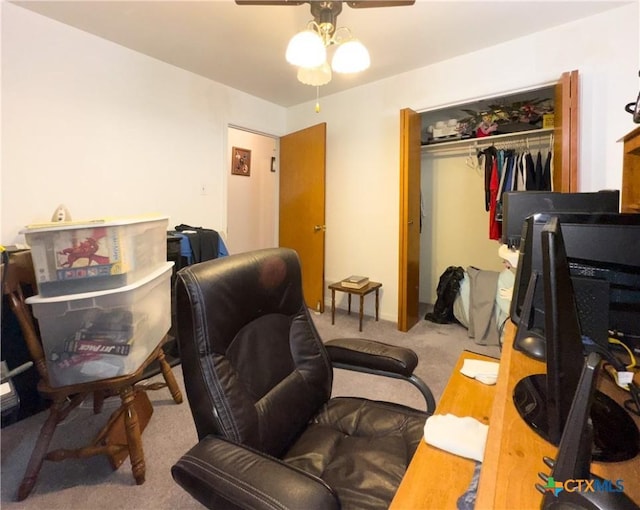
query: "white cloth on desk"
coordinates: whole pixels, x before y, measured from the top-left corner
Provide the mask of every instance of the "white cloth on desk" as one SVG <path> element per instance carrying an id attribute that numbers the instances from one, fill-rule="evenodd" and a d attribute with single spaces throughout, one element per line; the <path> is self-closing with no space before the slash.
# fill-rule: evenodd
<path id="1" fill-rule="evenodd" d="M 485 384 L 491 385 L 496 383 L 499 369 L 499 363 L 497 362 L 479 360 L 465 359 L 461 368 L 460 371 L 463 375 L 473 378 Z"/>
<path id="2" fill-rule="evenodd" d="M 426 421 L 424 429 L 424 438 L 427 444 L 460 456 L 482 462 L 484 453 L 488 430 L 488 426 L 471 417 L 460 417 L 450 414 L 444 415 L 432 415 Z"/>

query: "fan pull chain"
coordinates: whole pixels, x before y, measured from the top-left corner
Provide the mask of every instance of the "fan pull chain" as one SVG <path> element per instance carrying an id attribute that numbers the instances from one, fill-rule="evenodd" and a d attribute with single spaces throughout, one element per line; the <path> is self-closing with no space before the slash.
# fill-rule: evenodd
<path id="1" fill-rule="evenodd" d="M 319 94 L 319 86 L 316 87 L 317 91 L 317 95 L 316 99 L 315 112 L 318 113 L 320 112 Z"/>

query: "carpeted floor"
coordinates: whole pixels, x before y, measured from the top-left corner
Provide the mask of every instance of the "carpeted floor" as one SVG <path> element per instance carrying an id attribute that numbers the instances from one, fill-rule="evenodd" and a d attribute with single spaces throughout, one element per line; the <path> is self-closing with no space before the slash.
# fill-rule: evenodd
<path id="1" fill-rule="evenodd" d="M 1 429 L 1 507 L 5 510 L 38 510 L 193 509 L 203 508 L 172 480 L 170 466 L 198 440 L 187 402 L 176 406 L 167 389 L 148 393 L 154 406 L 154 413 L 142 436 L 146 466 L 146 480 L 143 485 L 135 486 L 128 459 L 117 471 L 113 471 L 104 457 L 54 462 L 45 461 L 32 494 L 23 502 L 14 502 L 15 495 L 40 428 L 46 417 L 46 411 Z M 336 324 L 331 326 L 331 313 L 313 314 L 314 321 L 324 341 L 339 337 L 366 337 L 412 348 L 417 352 L 420 361 L 415 373 L 429 385 L 437 400 L 441 394 L 459 354 L 466 349 L 499 357 L 499 348 L 479 346 L 467 337 L 466 329 L 454 324 L 440 325 L 422 320 L 407 333 L 397 331 L 395 323 L 365 317 L 363 332 L 359 334 L 357 314 L 348 315 L 339 309 L 336 314 Z M 416 388 L 406 382 L 336 369 L 333 395 L 357 395 L 380 400 L 390 400 L 424 409 L 424 401 Z M 65 423 L 59 425 L 53 440 L 56 446 L 77 445 L 80 440 L 88 441 L 104 423 L 110 413 L 106 410 L 101 415 L 93 416 L 88 402 L 68 416 Z M 179 364 L 174 370 L 180 386 L 184 389 L 181 368 Z"/>

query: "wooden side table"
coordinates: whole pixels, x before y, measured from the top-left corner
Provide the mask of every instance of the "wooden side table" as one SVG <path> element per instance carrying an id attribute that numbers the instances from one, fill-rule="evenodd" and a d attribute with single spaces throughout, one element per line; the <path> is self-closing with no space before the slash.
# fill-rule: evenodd
<path id="1" fill-rule="evenodd" d="M 366 295 L 375 291 L 375 320 L 378 321 L 379 317 L 379 290 L 382 285 L 382 283 L 370 281 L 367 285 L 359 289 L 351 288 L 343 286 L 341 282 L 330 284 L 328 288 L 332 291 L 332 303 L 331 307 L 332 317 L 332 326 L 335 322 L 335 294 L 337 290 L 348 294 L 348 314 L 351 314 L 351 295 L 353 294 L 358 295 L 360 299 L 359 318 L 359 331 L 362 332 L 364 298 Z"/>

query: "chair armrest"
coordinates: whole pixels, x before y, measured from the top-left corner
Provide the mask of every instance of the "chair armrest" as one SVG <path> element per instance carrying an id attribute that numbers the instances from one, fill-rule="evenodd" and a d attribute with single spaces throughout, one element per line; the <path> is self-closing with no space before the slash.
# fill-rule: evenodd
<path id="1" fill-rule="evenodd" d="M 356 338 L 337 338 L 324 343 L 333 362 L 388 372 L 392 372 L 405 377 L 410 377 L 417 365 L 419 359 L 413 350 L 368 339 Z"/>
<path id="2" fill-rule="evenodd" d="M 320 479 L 277 459 L 246 447 L 215 436 L 210 435 L 204 438 L 180 458 L 171 468 L 172 475 L 175 481 L 197 500 L 208 508 L 281 510 L 302 508 L 310 510 L 340 509 L 340 504 L 333 489 Z"/>
<path id="3" fill-rule="evenodd" d="M 418 358 L 415 352 L 409 348 L 391 345 L 369 339 L 357 338 L 340 338 L 327 341 L 325 345 L 333 366 L 339 368 L 407 380 L 419 389 L 425 399 L 428 413 L 433 413 L 436 407 L 435 400 L 431 391 L 425 383 L 413 373 L 418 363 Z"/>

